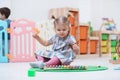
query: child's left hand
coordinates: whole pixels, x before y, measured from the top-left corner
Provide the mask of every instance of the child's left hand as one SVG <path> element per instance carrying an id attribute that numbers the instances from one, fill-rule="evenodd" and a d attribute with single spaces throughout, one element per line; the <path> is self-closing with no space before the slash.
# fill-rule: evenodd
<path id="1" fill-rule="evenodd" d="M 76 54 L 79 54 L 79 46 L 77 44 L 73 44 L 72 47 L 74 49 L 72 50 L 76 52 Z"/>

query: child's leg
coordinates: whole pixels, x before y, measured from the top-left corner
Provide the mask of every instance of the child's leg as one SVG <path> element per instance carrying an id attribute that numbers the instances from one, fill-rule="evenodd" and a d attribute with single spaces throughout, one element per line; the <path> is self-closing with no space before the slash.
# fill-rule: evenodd
<path id="1" fill-rule="evenodd" d="M 43 61 L 44 63 L 44 57 L 40 56 L 37 56 L 37 60 L 39 61 Z"/>
<path id="2" fill-rule="evenodd" d="M 30 66 L 33 68 L 44 68 L 45 65 L 61 65 L 61 63 L 59 59 L 60 58 L 54 57 L 52 58 L 47 62 L 44 63 L 43 61 L 34 62 L 30 63 Z"/>
<path id="3" fill-rule="evenodd" d="M 51 58 L 48 62 L 45 62 L 45 65 L 61 65 L 61 63 L 59 59 L 60 58 L 55 57 Z"/>
<path id="4" fill-rule="evenodd" d="M 51 59 L 49 58 L 44 57 L 44 62 L 47 62 Z"/>
<path id="5" fill-rule="evenodd" d="M 46 62 L 50 60 L 50 58 L 43 57 L 41 56 L 37 56 L 37 60 L 40 61 Z"/>
<path id="6" fill-rule="evenodd" d="M 30 65 L 32 68 L 44 68 L 45 65 L 43 61 L 37 61 L 35 62 L 31 62 Z"/>
<path id="7" fill-rule="evenodd" d="M 35 56 L 38 61 L 43 61 L 44 63 L 44 57 L 40 56 L 35 53 L 34 54 Z"/>

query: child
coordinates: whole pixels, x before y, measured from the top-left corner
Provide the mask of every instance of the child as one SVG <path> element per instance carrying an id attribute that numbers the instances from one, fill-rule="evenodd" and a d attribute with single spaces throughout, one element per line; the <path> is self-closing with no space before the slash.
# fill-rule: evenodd
<path id="1" fill-rule="evenodd" d="M 10 27 L 10 23 L 11 21 L 12 20 L 8 19 L 11 13 L 11 10 L 7 7 L 4 7 L 0 8 L 0 19 L 6 21 L 8 25 L 8 27 Z"/>
<path id="2" fill-rule="evenodd" d="M 0 19 L 7 22 L 7 27 L 10 28 L 10 22 L 12 21 L 10 19 L 8 19 L 11 13 L 11 10 L 8 7 L 2 7 L 2 8 L 0 8 Z M 8 33 L 8 41 L 10 45 L 10 33 Z M 3 44 L 3 46 L 6 44 L 4 43 L 4 36 L 2 37 L 3 43 L 2 44 Z M 9 46 L 9 45 L 8 46 Z M 10 47 L 9 47 L 10 48 Z M 4 51 L 4 50 L 3 51 Z M 4 53 L 4 52 L 3 53 Z"/>
<path id="3" fill-rule="evenodd" d="M 9 19 L 8 19 L 11 13 L 11 10 L 7 7 L 3 7 L 1 8 L 0 9 L 0 19 L 7 22 L 8 28 L 10 28 L 10 24 L 11 20 Z M 10 34 L 8 34 L 8 40 L 10 40 Z"/>
<path id="4" fill-rule="evenodd" d="M 33 68 L 44 68 L 44 66 L 55 65 L 68 65 L 72 62 L 75 57 L 75 53 L 79 53 L 79 47 L 77 45 L 75 40 L 73 36 L 70 35 L 70 24 L 68 19 L 66 18 L 68 17 L 60 17 L 56 19 L 55 19 L 54 23 L 54 27 L 56 35 L 54 36 L 50 39 L 48 41 L 44 40 L 36 34 L 33 35 L 34 38 L 41 44 L 45 46 L 48 46 L 52 44 L 53 46 L 52 51 L 45 51 L 39 50 L 36 54 L 38 58 L 39 56 L 40 61 L 30 63 L 30 66 Z"/>

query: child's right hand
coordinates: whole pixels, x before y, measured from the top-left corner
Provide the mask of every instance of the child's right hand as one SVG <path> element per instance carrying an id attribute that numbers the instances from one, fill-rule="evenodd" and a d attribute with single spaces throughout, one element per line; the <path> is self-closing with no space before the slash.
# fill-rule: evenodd
<path id="1" fill-rule="evenodd" d="M 32 34 L 33 38 L 38 38 L 39 37 L 38 34 L 33 34 L 33 36 Z"/>
<path id="2" fill-rule="evenodd" d="M 41 32 L 36 28 L 33 28 L 34 33 L 33 34 L 32 36 L 35 38 L 40 37 L 37 35 Z"/>

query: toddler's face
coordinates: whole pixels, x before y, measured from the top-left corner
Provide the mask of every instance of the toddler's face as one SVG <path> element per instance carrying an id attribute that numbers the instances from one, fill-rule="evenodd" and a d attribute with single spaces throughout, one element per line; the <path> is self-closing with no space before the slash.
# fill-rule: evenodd
<path id="1" fill-rule="evenodd" d="M 4 20 L 4 14 L 3 16 L 0 12 L 0 19 L 3 20 Z"/>
<path id="2" fill-rule="evenodd" d="M 62 25 L 56 25 L 55 30 L 56 34 L 60 37 L 63 38 L 67 36 L 68 35 L 69 27 L 65 25 L 64 26 Z"/>

